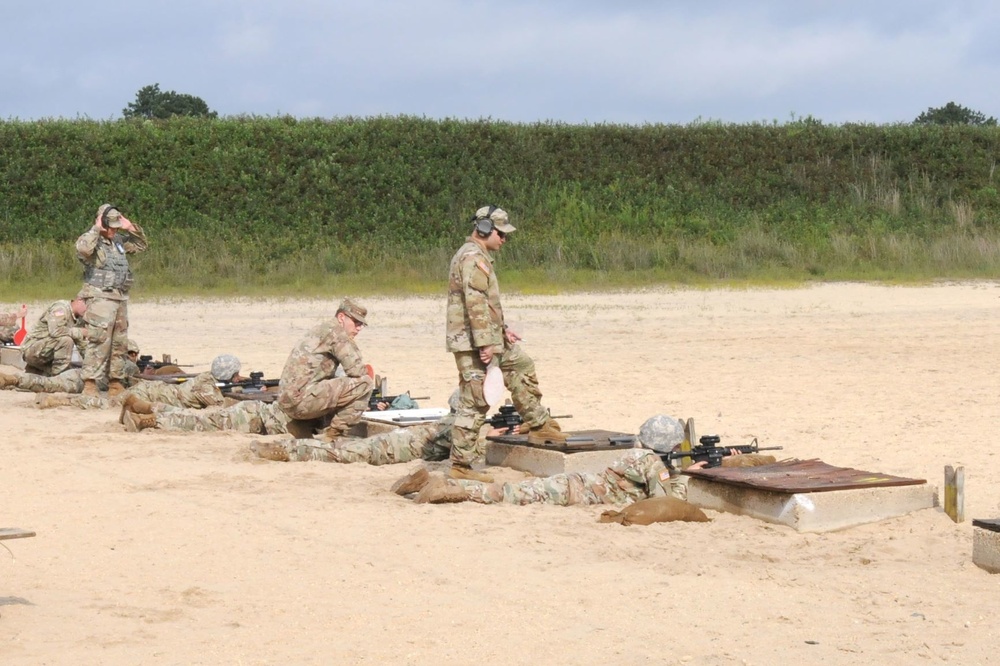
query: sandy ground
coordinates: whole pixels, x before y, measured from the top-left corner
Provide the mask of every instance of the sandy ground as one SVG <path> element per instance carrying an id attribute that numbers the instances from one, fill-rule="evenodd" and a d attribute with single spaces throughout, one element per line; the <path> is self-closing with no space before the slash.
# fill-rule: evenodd
<path id="1" fill-rule="evenodd" d="M 996 660 L 1000 581 L 972 564 L 972 518 L 1000 517 L 1000 466 L 996 430 L 1000 424 L 1000 282 L 910 288 L 841 284 L 792 290 L 674 291 L 506 298 L 508 318 L 519 322 L 552 411 L 574 415 L 565 426 L 633 431 L 652 413 L 694 417 L 701 433 L 718 432 L 726 442 L 784 446 L 786 455 L 942 483 L 944 464 L 965 465 L 967 522 L 956 525 L 938 508 L 834 533 L 806 534 L 746 517 L 710 512 L 712 523 L 630 527 L 597 523 L 600 507 L 416 505 L 387 491 L 392 482 L 418 463 L 385 467 L 252 461 L 245 452 L 252 437 L 235 434 L 124 433 L 111 412 L 34 409 L 30 394 L 1 392 L 3 526 L 35 529 L 37 538 L 3 542 L 12 552 L 0 551 L 0 664 L 466 664 L 470 663 L 833 664 L 989 663 Z M 333 313 L 339 294 L 329 300 L 136 302 L 131 307 L 132 335 L 148 352 L 204 367 L 217 352 L 235 352 L 249 368 L 277 376 L 290 349 L 307 327 Z M 358 339 L 365 356 L 395 391 L 431 396 L 424 406 L 443 406 L 455 382 L 453 362 L 443 347 L 444 298 L 438 299 L 367 299 L 372 324 Z"/>

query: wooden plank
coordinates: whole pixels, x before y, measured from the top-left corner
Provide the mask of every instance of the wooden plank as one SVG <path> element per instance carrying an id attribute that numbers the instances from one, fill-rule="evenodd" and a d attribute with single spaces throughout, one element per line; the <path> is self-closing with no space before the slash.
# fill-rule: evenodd
<path id="1" fill-rule="evenodd" d="M 636 444 L 635 435 L 613 431 L 596 429 L 566 432 L 567 440 L 564 444 L 549 444 L 535 445 L 528 442 L 528 434 L 488 436 L 487 440 L 506 444 L 523 446 L 567 453 L 590 451 L 601 451 L 634 448 Z"/>
<path id="2" fill-rule="evenodd" d="M 23 538 L 32 537 L 36 536 L 36 532 L 19 528 L 0 528 L 0 540 Z"/>
<path id="3" fill-rule="evenodd" d="M 947 465 L 944 470 L 945 480 L 944 503 L 944 511 L 954 522 L 959 523 L 964 522 L 964 467 L 953 468 L 951 465 Z"/>

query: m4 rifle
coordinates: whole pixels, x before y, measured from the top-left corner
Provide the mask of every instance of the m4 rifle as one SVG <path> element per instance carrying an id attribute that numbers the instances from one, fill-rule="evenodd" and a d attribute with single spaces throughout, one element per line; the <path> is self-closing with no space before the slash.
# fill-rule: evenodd
<path id="1" fill-rule="evenodd" d="M 723 458 L 735 454 L 747 454 L 770 450 L 780 450 L 784 447 L 759 447 L 756 436 L 749 445 L 719 446 L 721 439 L 718 435 L 705 435 L 700 437 L 698 446 L 692 447 L 690 451 L 683 451 L 677 450 L 661 455 L 666 465 L 670 465 L 674 459 L 691 458 L 693 463 L 705 461 L 708 468 L 721 466 Z"/>
<path id="2" fill-rule="evenodd" d="M 215 383 L 224 396 L 244 400 L 266 400 L 273 399 L 277 394 L 266 390 L 269 388 L 278 387 L 280 379 L 264 379 L 264 372 L 250 372 L 249 379 Z"/>

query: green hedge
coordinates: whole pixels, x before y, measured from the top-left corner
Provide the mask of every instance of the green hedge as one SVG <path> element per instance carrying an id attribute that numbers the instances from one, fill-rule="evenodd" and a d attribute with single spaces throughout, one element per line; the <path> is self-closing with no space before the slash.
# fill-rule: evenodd
<path id="1" fill-rule="evenodd" d="M 468 230 L 467 219 L 478 205 L 490 202 L 506 207 L 519 231 L 505 261 L 527 270 L 542 262 L 555 262 L 567 269 L 602 270 L 591 248 L 613 237 L 615 246 L 655 243 L 676 259 L 681 244 L 733 247 L 750 233 L 789 243 L 800 251 L 819 251 L 834 238 L 894 234 L 930 241 L 953 234 L 994 236 L 1000 229 L 1000 206 L 994 174 L 1000 150 L 1000 129 L 962 126 L 862 125 L 825 126 L 810 119 L 781 125 L 574 125 L 432 120 L 412 117 L 323 120 L 240 117 L 223 119 L 0 122 L 0 176 L 5 187 L 0 206 L 0 244 L 12 248 L 31 242 L 66 248 L 91 223 L 98 204 L 110 200 L 147 228 L 155 248 L 170 244 L 207 256 L 188 269 L 219 277 L 233 257 L 271 272 L 305 261 L 323 271 L 348 272 L 363 264 L 377 265 L 382 255 L 402 261 L 408 256 L 429 262 L 456 245 Z M 176 253 L 166 253 L 159 260 L 177 263 Z"/>

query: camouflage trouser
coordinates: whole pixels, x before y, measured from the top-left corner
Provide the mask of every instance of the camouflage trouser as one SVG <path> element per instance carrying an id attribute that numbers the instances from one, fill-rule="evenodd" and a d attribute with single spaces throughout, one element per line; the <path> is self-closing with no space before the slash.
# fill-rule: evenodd
<path id="1" fill-rule="evenodd" d="M 53 376 L 45 376 L 28 373 L 19 373 L 16 388 L 37 393 L 81 393 L 83 386 L 83 380 L 80 369 L 70 369 Z"/>
<path id="2" fill-rule="evenodd" d="M 487 369 L 479 358 L 478 351 L 454 352 L 456 364 L 459 374 L 459 407 L 456 413 L 456 426 L 451 456 L 453 463 L 469 466 L 483 457 L 483 450 L 478 435 L 486 420 L 489 406 L 483 396 L 483 383 Z M 511 395 L 511 400 L 528 429 L 543 425 L 548 419 L 548 412 L 541 404 L 541 395 L 533 361 L 517 344 L 505 346 L 504 351 L 498 355 L 499 367 L 503 374 L 504 382 Z"/>
<path id="3" fill-rule="evenodd" d="M 148 402 L 180 407 L 185 407 L 198 409 L 208 407 L 222 405 L 224 401 L 224 397 L 217 386 L 213 377 L 208 373 L 203 373 L 180 384 L 173 384 L 156 380 L 144 380 L 140 381 L 127 391 Z"/>
<path id="4" fill-rule="evenodd" d="M 559 505 L 625 504 L 650 497 L 669 495 L 683 499 L 687 498 L 681 479 L 671 479 L 668 471 L 658 455 L 650 451 L 638 449 L 627 453 L 609 468 L 600 473 L 565 473 L 543 478 L 534 478 L 515 483 L 484 483 L 476 481 L 456 480 L 469 494 L 469 500 L 486 504 L 503 503 L 516 504 L 545 503 Z"/>
<path id="5" fill-rule="evenodd" d="M 263 434 L 286 434 L 289 418 L 278 406 L 276 402 L 269 403 L 253 400 L 245 400 L 229 407 L 195 410 L 165 406 L 157 409 L 156 416 L 157 427 L 172 430 L 197 431 L 210 431 L 233 430 L 244 433 Z"/>
<path id="6" fill-rule="evenodd" d="M 82 350 L 83 360 L 82 370 L 84 379 L 98 379 L 104 377 L 121 380 L 126 376 L 125 363 L 127 356 L 127 335 L 128 331 L 127 302 L 94 297 L 88 301 L 87 308 L 83 318 L 87 325 L 88 338 L 84 350 Z"/>
<path id="7" fill-rule="evenodd" d="M 305 387 L 293 397 L 289 393 L 281 392 L 277 401 L 289 416 L 298 420 L 310 420 L 327 416 L 331 417 L 330 426 L 343 430 L 360 421 L 362 413 L 368 409 L 368 398 L 374 386 L 373 380 L 365 374 L 362 378 L 345 376 L 322 380 Z"/>
<path id="8" fill-rule="evenodd" d="M 70 368 L 74 346 L 74 340 L 69 336 L 63 336 L 58 338 L 47 337 L 30 343 L 22 347 L 22 357 L 28 369 L 46 375 L 53 376 L 64 372 Z"/>
<path id="9" fill-rule="evenodd" d="M 281 443 L 287 448 L 290 461 L 312 461 L 346 463 L 366 463 L 372 465 L 381 465 L 403 463 L 418 459 L 430 461 L 439 461 L 447 459 L 450 452 L 451 424 L 439 423 L 402 428 L 370 437 L 361 439 L 344 437 L 327 444 L 310 439 L 289 440 Z"/>

